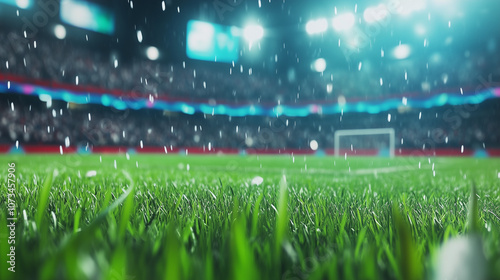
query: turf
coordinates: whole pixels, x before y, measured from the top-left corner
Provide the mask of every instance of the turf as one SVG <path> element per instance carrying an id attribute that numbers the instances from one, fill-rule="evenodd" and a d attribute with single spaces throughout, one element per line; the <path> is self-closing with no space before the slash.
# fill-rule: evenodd
<path id="1" fill-rule="evenodd" d="M 16 273 L 7 270 L 7 180 L 2 180 L 0 222 L 0 279 L 423 279 L 432 279 L 439 267 L 434 260 L 443 242 L 460 235 L 478 235 L 482 238 L 484 253 L 488 262 L 488 279 L 500 279 L 500 159 L 410 157 L 406 158 L 348 158 L 289 156 L 215 156 L 133 155 L 2 156 L 4 167 L 0 172 L 1 178 L 7 178 L 7 163 L 16 162 Z M 477 206 L 469 207 L 472 186 L 476 186 L 477 194 L 472 200 Z M 252 179 L 257 176 L 264 178 L 261 185 L 252 184 Z M 96 170 L 96 176 L 87 177 L 86 172 Z"/>

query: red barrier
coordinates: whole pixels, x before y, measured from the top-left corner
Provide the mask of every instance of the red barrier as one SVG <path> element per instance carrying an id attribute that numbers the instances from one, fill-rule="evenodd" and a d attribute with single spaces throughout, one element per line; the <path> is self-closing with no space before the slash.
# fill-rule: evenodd
<path id="1" fill-rule="evenodd" d="M 0 145 L 0 153 L 8 153 L 10 151 L 11 147 L 10 145 Z"/>
<path id="2" fill-rule="evenodd" d="M 272 155 L 277 155 L 281 154 L 286 155 L 310 155 L 315 154 L 315 151 L 307 149 L 308 150 L 300 149 L 288 149 L 285 148 L 281 149 L 247 149 L 246 152 L 248 154 L 258 154 L 267 155 L 265 154 Z"/>
<path id="3" fill-rule="evenodd" d="M 180 151 L 176 148 L 174 148 L 172 149 L 168 147 L 144 147 L 142 148 L 138 147 L 134 149 L 137 153 L 150 154 L 158 154 L 165 153 L 163 154 L 173 153 L 177 153 Z"/>
<path id="4" fill-rule="evenodd" d="M 442 148 L 440 149 L 429 150 L 413 149 L 396 149 L 395 151 L 395 155 L 398 156 L 441 156 L 445 157 L 452 156 L 470 156 L 474 155 L 474 150 L 464 149 L 462 153 L 461 148 Z"/>
<path id="5" fill-rule="evenodd" d="M 25 153 L 36 154 L 48 154 L 61 153 L 65 154 L 70 153 L 76 153 L 77 149 L 76 147 L 66 147 L 54 145 L 23 145 L 22 148 L 23 149 Z"/>
<path id="6" fill-rule="evenodd" d="M 488 149 L 486 150 L 488 155 L 491 157 L 500 157 L 500 149 Z"/>
<path id="7" fill-rule="evenodd" d="M 177 154 L 187 152 L 187 154 L 240 154 L 240 150 L 235 148 L 213 148 L 209 150 L 207 147 L 189 147 L 185 148 L 155 147 L 144 147 L 106 146 L 96 146 L 91 148 L 91 152 L 97 154 L 112 154 L 125 153 L 129 151 L 135 152 L 141 154 Z M 445 148 L 443 149 L 428 150 L 414 149 L 395 149 L 395 156 L 422 156 L 431 157 L 435 156 L 444 157 L 458 157 L 462 156 L 466 157 L 475 156 L 475 150 L 465 149 L 462 152 L 461 148 Z M 65 154 L 78 153 L 78 148 L 73 146 L 66 147 L 55 145 L 23 145 L 18 148 L 28 154 L 57 154 L 61 153 Z M 245 152 L 250 155 L 314 155 L 318 153 L 310 149 L 287 149 L 247 149 Z M 341 149 L 338 153 L 342 156 L 346 154 L 349 156 L 375 156 L 379 155 L 378 149 L 360 149 L 351 151 L 350 149 Z M 11 149 L 15 149 L 15 145 L 0 145 L 0 154 L 5 154 L 9 153 Z M 484 151 L 491 157 L 500 157 L 500 149 L 488 149 Z M 323 154 L 330 156 L 334 155 L 334 149 L 324 149 Z"/>
<path id="8" fill-rule="evenodd" d="M 120 146 L 96 146 L 92 147 L 92 152 L 95 153 L 105 154 L 109 154 L 126 153 L 129 149 L 128 147 Z"/>
<path id="9" fill-rule="evenodd" d="M 209 150 L 207 147 L 187 147 L 189 148 L 185 148 L 185 150 L 188 155 L 191 154 L 238 154 L 239 150 L 238 149 L 224 148 L 216 148 L 218 149 L 213 148 Z"/>

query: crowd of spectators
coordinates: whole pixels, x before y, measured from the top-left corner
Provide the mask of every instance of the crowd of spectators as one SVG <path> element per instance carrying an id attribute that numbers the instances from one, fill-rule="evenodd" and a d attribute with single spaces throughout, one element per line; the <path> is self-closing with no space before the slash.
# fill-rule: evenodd
<path id="1" fill-rule="evenodd" d="M 120 90 L 124 97 L 159 98 L 179 98 L 202 102 L 231 103 L 296 103 L 326 101 L 336 101 L 341 94 L 347 98 L 381 98 L 391 95 L 402 95 L 414 92 L 421 94 L 429 94 L 450 88 L 457 92 L 460 88 L 473 89 L 486 82 L 499 82 L 500 74 L 496 66 L 500 64 L 500 56 L 486 52 L 476 53 L 469 51 L 457 54 L 435 53 L 427 57 L 416 57 L 412 59 L 382 63 L 378 60 L 368 60 L 352 63 L 351 69 L 329 68 L 322 73 L 296 71 L 274 74 L 237 64 L 228 64 L 225 68 L 208 63 L 195 65 L 189 61 L 170 63 L 150 61 L 145 58 L 133 58 L 125 62 L 110 54 L 95 51 L 67 40 L 60 40 L 46 36 L 29 41 L 15 32 L 0 31 L 0 74 L 12 74 L 32 79 L 59 83 L 82 87 L 90 86 L 106 90 Z"/>
<path id="2" fill-rule="evenodd" d="M 310 141 L 317 140 L 320 149 L 334 148 L 334 131 L 342 129 L 384 128 L 394 128 L 396 133 L 396 147 L 420 149 L 425 148 L 463 147 L 470 148 L 500 148 L 500 101 L 493 99 L 476 106 L 448 106 L 423 110 L 413 110 L 402 112 L 396 110 L 381 114 L 348 113 L 340 115 L 313 115 L 306 117 L 264 117 L 260 116 L 244 117 L 215 116 L 200 114 L 189 115 L 155 110 L 127 110 L 123 111 L 96 105 L 77 105 L 60 102 L 54 102 L 48 109 L 46 103 L 32 97 L 9 95 L 8 98 L 2 97 L 0 105 L 0 144 L 42 144 L 82 146 L 123 146 L 134 147 L 147 146 L 225 148 L 248 148 L 271 149 L 288 148 L 309 149 Z M 387 138 L 370 137 L 367 139 L 350 139 L 346 149 L 351 143 L 356 149 L 365 148 L 378 148 L 382 145 L 388 146 Z"/>
<path id="3" fill-rule="evenodd" d="M 419 58 L 385 62 L 367 60 L 354 63 L 350 69 L 328 68 L 324 73 L 287 71 L 271 75 L 267 72 L 237 64 L 228 64 L 226 68 L 209 64 L 194 64 L 189 61 L 174 63 L 156 62 L 141 58 L 133 58 L 125 62 L 110 54 L 94 51 L 66 40 L 44 37 L 28 40 L 16 33 L 0 30 L 0 79 L 7 74 L 26 78 L 31 80 L 70 85 L 84 89 L 96 89 L 118 91 L 126 98 L 151 98 L 182 99 L 211 103 L 292 103 L 335 101 L 341 96 L 354 99 L 379 98 L 416 93 L 421 96 L 447 89 L 474 89 L 486 87 L 485 83 L 497 83 L 500 75 L 496 66 L 500 64 L 500 56 L 486 52 L 434 53 L 423 61 Z M 334 147 L 334 131 L 341 129 L 353 129 L 391 127 L 396 130 L 396 146 L 405 148 L 440 147 L 458 147 L 463 145 L 469 148 L 500 147 L 499 101 L 493 99 L 477 106 L 468 105 L 420 110 L 392 111 L 375 115 L 356 113 L 337 115 L 315 115 L 299 118 L 280 117 L 276 118 L 255 116 L 234 118 L 199 114 L 191 115 L 153 110 L 125 111 L 94 105 L 75 105 L 56 101 L 48 108 L 46 103 L 34 98 L 3 95 L 0 99 L 0 143 L 19 143 L 88 146 L 155 146 L 223 148 L 291 148 L 308 149 L 311 140 L 317 140 L 321 149 Z M 368 140 L 351 139 L 344 145 L 360 148 L 379 147 L 384 140 L 371 136 Z"/>

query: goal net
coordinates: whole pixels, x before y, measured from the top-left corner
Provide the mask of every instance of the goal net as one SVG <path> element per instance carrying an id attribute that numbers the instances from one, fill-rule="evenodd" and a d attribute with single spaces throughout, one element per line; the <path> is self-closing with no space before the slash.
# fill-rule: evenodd
<path id="1" fill-rule="evenodd" d="M 335 156 L 360 155 L 375 155 L 393 157 L 395 148 L 395 132 L 393 128 L 378 128 L 376 129 L 363 129 L 341 130 L 337 130 L 334 135 L 334 148 Z"/>

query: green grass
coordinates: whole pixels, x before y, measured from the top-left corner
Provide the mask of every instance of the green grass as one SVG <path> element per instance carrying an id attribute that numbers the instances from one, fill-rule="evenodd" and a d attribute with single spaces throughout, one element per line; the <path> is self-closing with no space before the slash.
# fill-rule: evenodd
<path id="1" fill-rule="evenodd" d="M 16 162 L 16 193 L 16 273 L 8 272 L 6 264 L 7 245 L 6 179 L 2 179 L 0 194 L 0 279 L 423 279 L 432 279 L 437 268 L 435 256 L 443 242 L 459 235 L 475 234 L 482 237 L 488 268 L 489 279 L 500 279 L 500 159 L 447 158 L 348 158 L 289 156 L 216 156 L 132 155 L 80 156 L 76 155 L 60 156 L 16 156 L 0 157 L 4 167 L 0 172 L 1 178 L 7 178 L 7 162 Z M 251 185 L 251 179 L 260 175 L 264 180 L 261 185 Z M 477 191 L 476 199 L 470 199 L 473 184 Z M 89 170 L 98 171 L 95 177 L 85 177 Z"/>

